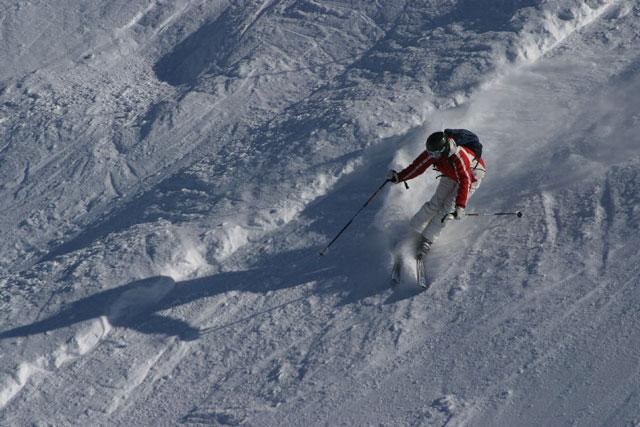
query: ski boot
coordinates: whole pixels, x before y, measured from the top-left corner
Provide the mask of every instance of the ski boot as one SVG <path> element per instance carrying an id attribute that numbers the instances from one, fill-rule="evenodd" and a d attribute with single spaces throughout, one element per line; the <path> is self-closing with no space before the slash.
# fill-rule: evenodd
<path id="1" fill-rule="evenodd" d="M 424 259 L 430 250 L 432 243 L 430 240 L 421 235 L 420 236 L 417 243 L 416 250 L 416 271 L 417 285 L 424 289 L 428 288 L 426 277 L 426 273 L 424 263 Z"/>

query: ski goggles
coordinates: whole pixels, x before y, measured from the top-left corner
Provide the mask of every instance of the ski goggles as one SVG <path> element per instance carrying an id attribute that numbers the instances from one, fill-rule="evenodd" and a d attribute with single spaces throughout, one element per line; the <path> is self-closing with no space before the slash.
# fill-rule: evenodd
<path id="1" fill-rule="evenodd" d="M 448 147 L 448 140 L 442 147 L 441 149 L 435 151 L 428 148 L 426 149 L 427 153 L 430 157 L 437 158 L 441 157 L 445 152 Z"/>

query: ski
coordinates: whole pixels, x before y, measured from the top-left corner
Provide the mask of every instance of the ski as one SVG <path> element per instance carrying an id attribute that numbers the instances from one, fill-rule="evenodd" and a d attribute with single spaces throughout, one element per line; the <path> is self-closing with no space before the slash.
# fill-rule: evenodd
<path id="1" fill-rule="evenodd" d="M 427 286 L 425 274 L 424 261 L 422 257 L 417 257 L 416 260 L 416 271 L 417 285 L 423 289 L 427 289 L 428 286 Z"/>

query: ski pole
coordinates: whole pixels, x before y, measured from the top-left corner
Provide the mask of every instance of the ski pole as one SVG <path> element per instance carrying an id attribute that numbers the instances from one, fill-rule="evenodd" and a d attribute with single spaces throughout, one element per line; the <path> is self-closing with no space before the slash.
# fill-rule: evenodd
<path id="1" fill-rule="evenodd" d="M 517 211 L 513 212 L 505 212 L 485 213 L 465 213 L 465 216 L 505 216 L 512 215 L 516 216 L 520 219 L 523 215 L 524 214 L 520 211 Z"/>
<path id="2" fill-rule="evenodd" d="M 351 224 L 353 221 L 360 213 L 375 197 L 383 188 L 390 180 L 386 179 L 384 182 L 369 198 L 347 223 L 338 233 L 327 245 L 320 253 L 321 257 L 325 255 L 329 248 L 340 236 Z"/>
<path id="3" fill-rule="evenodd" d="M 482 212 L 478 213 L 465 213 L 464 217 L 465 216 L 477 216 L 475 217 L 482 216 L 516 216 L 520 219 L 523 215 L 524 214 L 520 211 L 516 211 L 512 212 L 504 212 L 486 213 Z M 448 217 L 453 214 L 453 212 L 449 214 L 447 214 L 442 218 L 441 222 L 443 222 L 447 221 Z"/>

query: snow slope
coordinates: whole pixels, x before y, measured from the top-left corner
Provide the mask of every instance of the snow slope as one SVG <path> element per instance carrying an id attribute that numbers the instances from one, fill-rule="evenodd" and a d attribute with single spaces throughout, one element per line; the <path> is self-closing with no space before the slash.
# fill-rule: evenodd
<path id="1" fill-rule="evenodd" d="M 8 425 L 339 425 L 636 425 L 639 421 L 638 234 L 640 187 L 638 140 L 640 2 L 634 1 L 349 1 L 284 0 L 195 2 L 127 1 L 76 3 L 63 0 L 56 2 L 5 2 L 0 20 L 0 145 L 0 423 Z M 472 128 L 483 140 L 490 173 L 473 199 L 469 211 L 523 210 L 525 218 L 469 218 L 448 228 L 429 256 L 431 288 L 423 293 L 408 287 L 388 289 L 389 243 L 433 189 L 435 173 L 413 180 L 410 191 L 390 186 L 356 221 L 323 259 L 316 255 L 384 179 L 387 168 L 403 166 L 420 152 L 426 134 L 443 126 Z"/>

